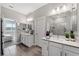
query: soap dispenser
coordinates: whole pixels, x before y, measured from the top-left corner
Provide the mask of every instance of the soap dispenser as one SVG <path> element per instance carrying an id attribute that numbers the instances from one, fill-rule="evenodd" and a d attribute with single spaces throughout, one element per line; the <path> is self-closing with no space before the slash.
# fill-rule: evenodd
<path id="1" fill-rule="evenodd" d="M 70 31 L 70 33 L 71 41 L 75 41 L 75 38 L 74 31 Z"/>
<path id="2" fill-rule="evenodd" d="M 46 31 L 46 38 L 50 38 L 50 31 Z"/>

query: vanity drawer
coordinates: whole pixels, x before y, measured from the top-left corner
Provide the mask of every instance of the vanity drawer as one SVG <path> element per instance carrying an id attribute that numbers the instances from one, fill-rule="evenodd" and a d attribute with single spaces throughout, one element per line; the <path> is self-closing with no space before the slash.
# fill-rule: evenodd
<path id="1" fill-rule="evenodd" d="M 50 45 L 60 48 L 62 48 L 62 44 L 57 43 L 53 42 L 49 42 L 49 47 Z"/>
<path id="2" fill-rule="evenodd" d="M 66 50 L 68 50 L 72 52 L 79 53 L 79 48 L 71 46 L 65 45 L 64 48 Z"/>

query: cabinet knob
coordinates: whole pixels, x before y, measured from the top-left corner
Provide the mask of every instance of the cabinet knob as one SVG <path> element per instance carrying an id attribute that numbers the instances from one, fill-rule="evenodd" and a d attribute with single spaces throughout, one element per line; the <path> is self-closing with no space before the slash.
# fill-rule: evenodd
<path id="1" fill-rule="evenodd" d="M 65 53 L 65 56 L 67 56 L 67 53 Z"/>
<path id="2" fill-rule="evenodd" d="M 62 50 L 60 53 L 60 56 L 62 56 Z"/>

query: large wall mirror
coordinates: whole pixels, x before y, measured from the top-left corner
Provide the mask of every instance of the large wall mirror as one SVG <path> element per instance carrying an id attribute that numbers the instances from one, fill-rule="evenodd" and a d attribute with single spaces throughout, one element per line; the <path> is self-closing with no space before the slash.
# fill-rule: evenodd
<path id="1" fill-rule="evenodd" d="M 69 11 L 62 13 L 54 15 L 48 16 L 47 19 L 47 30 L 48 30 L 54 35 L 64 35 L 65 32 L 70 32 L 72 29 L 76 34 L 77 30 L 77 18 L 76 20 L 77 14 L 77 10 L 73 10 L 75 11 L 72 10 L 70 11 Z"/>

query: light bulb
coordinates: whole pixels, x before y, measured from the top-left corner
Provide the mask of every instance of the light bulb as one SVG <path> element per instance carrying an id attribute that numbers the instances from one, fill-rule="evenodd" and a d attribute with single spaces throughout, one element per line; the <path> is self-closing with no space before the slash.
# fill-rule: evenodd
<path id="1" fill-rule="evenodd" d="M 68 8 L 64 5 L 62 8 L 63 11 L 66 11 L 67 9 Z"/>
<path id="2" fill-rule="evenodd" d="M 33 21 L 33 18 L 29 18 L 29 19 L 26 20 L 28 21 Z"/>
<path id="3" fill-rule="evenodd" d="M 57 11 L 56 9 L 57 13 L 57 14 L 61 13 L 60 7 L 57 7 Z"/>
<path id="4" fill-rule="evenodd" d="M 52 11 L 52 14 L 56 14 L 56 12 L 54 8 Z"/>
<path id="5" fill-rule="evenodd" d="M 58 6 L 56 11 L 58 12 L 59 11 L 59 7 Z"/>

